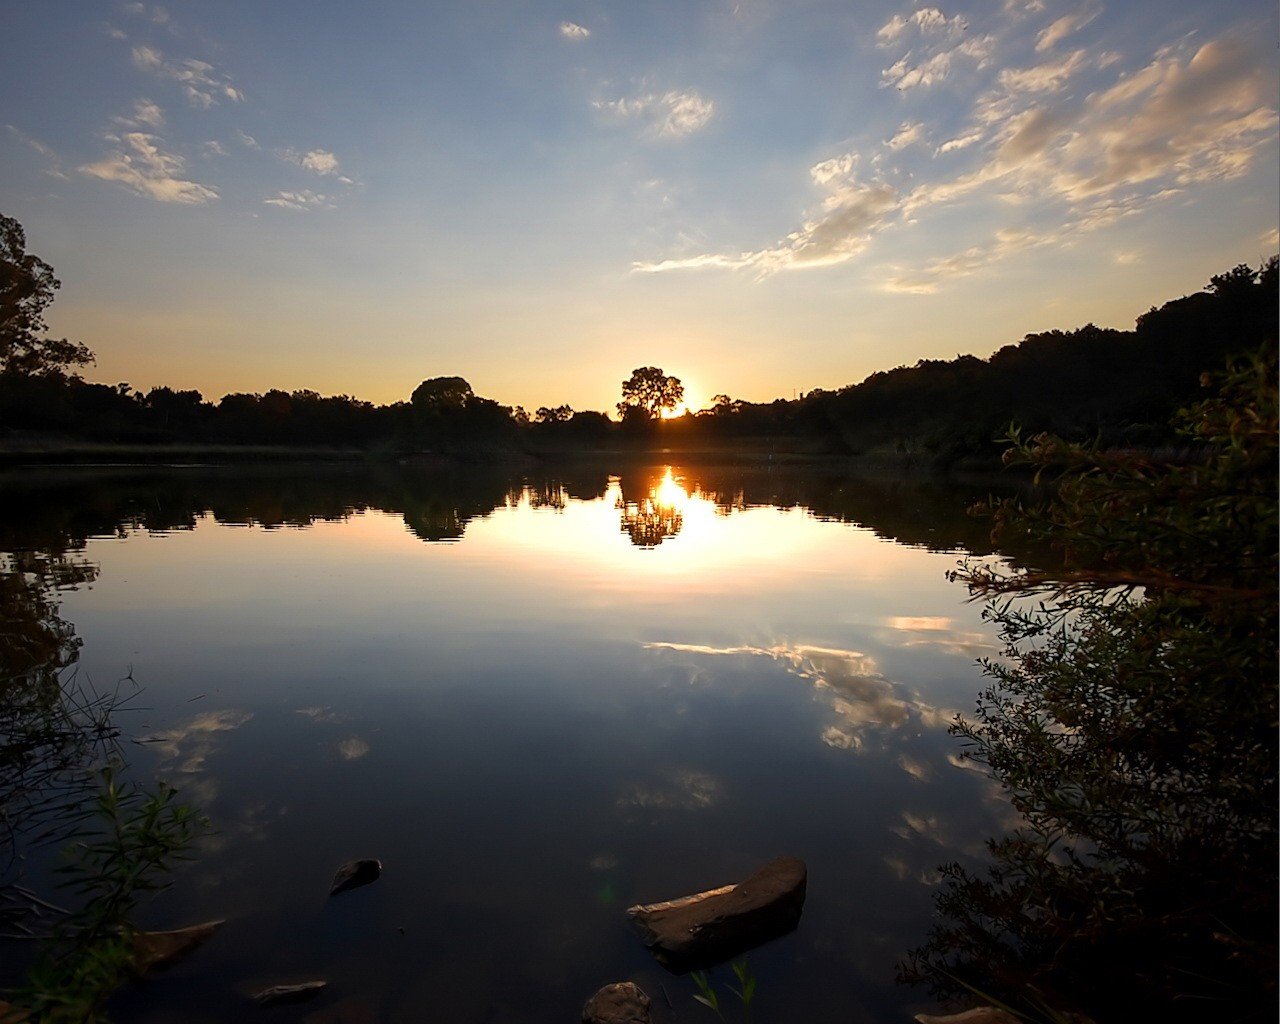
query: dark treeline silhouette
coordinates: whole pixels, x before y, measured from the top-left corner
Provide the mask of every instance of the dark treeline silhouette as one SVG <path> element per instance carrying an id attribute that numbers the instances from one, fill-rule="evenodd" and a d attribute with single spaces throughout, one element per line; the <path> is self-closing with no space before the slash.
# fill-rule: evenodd
<path id="1" fill-rule="evenodd" d="M 816 389 L 795 399 L 753 404 L 718 394 L 710 408 L 672 417 L 683 397 L 682 383 L 655 366 L 637 368 L 621 386 L 620 423 L 597 411 L 576 411 L 565 405 L 528 412 L 479 396 L 461 376 L 425 379 L 406 400 L 381 406 L 346 395 L 325 397 L 308 390 L 227 394 L 214 403 L 197 391 L 88 383 L 71 371 L 93 358 L 85 346 L 46 338 L 43 314 L 59 284 L 47 264 L 27 252 L 18 222 L 0 216 L 0 445 L 15 450 L 95 444 L 172 444 L 350 449 L 385 454 L 428 452 L 450 455 L 507 452 L 545 453 L 663 448 L 853 454 L 889 454 L 936 463 L 999 454 L 997 439 L 1012 422 L 1069 438 L 1100 437 L 1109 444 L 1156 446 L 1173 440 L 1167 425 L 1172 412 L 1199 398 L 1199 377 L 1278 338 L 1276 257 L 1256 269 L 1242 265 L 1212 278 L 1205 290 L 1150 309 L 1129 332 L 1095 327 L 1032 334 L 984 359 L 968 355 L 898 367 L 837 390 Z"/>

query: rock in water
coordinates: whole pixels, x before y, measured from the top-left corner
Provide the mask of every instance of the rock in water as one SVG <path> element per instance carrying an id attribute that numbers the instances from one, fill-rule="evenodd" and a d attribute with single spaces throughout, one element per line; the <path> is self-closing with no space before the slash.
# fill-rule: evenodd
<path id="1" fill-rule="evenodd" d="M 217 920 L 171 931 L 149 932 L 139 932 L 132 935 L 134 968 L 139 975 L 143 975 L 154 969 L 166 967 L 184 956 L 212 936 L 225 921 Z"/>
<path id="2" fill-rule="evenodd" d="M 584 1006 L 582 1013 L 582 1024 L 650 1024 L 650 999 L 640 987 L 629 981 L 604 986 L 595 993 Z"/>
<path id="3" fill-rule="evenodd" d="M 315 997 L 327 986 L 327 982 L 322 980 L 317 980 L 294 984 L 273 986 L 255 993 L 252 998 L 264 1006 L 285 1003 L 293 1003 L 302 1002 Z"/>
<path id="4" fill-rule="evenodd" d="M 351 861 L 343 865 L 337 872 L 334 877 L 330 892 L 330 896 L 371 883 L 379 878 L 382 871 L 382 866 L 380 860 L 374 859 L 364 859 Z"/>
<path id="5" fill-rule="evenodd" d="M 631 907 L 627 912 L 637 932 L 658 961 L 677 974 L 716 965 L 790 931 L 798 925 L 806 893 L 807 870 L 803 860 L 785 856 L 774 859 L 742 882 L 669 901 Z"/>
<path id="6" fill-rule="evenodd" d="M 1006 1011 L 990 1006 L 978 1006 L 960 1013 L 940 1015 L 917 1014 L 914 1019 L 919 1024 L 1019 1024 L 1018 1019 Z"/>

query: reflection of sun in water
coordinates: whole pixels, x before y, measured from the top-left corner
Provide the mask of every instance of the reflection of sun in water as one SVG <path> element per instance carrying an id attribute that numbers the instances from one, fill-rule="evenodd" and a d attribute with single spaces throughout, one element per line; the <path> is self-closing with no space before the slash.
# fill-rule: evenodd
<path id="1" fill-rule="evenodd" d="M 663 477 L 654 490 L 652 501 L 655 506 L 670 509 L 683 514 L 690 502 L 690 497 L 685 488 L 675 481 L 671 467 L 666 467 Z"/>

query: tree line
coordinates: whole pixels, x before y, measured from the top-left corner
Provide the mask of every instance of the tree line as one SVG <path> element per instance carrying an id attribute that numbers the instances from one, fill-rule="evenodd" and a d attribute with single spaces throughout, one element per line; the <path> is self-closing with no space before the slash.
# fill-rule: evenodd
<path id="1" fill-rule="evenodd" d="M 1201 373 L 1222 368 L 1232 357 L 1274 344 L 1280 331 L 1276 257 L 1255 268 L 1242 264 L 1212 278 L 1204 290 L 1149 309 L 1129 332 L 1093 326 L 1031 334 L 984 359 L 969 355 L 898 366 L 837 390 L 816 389 L 795 399 L 753 404 L 720 393 L 706 409 L 674 415 L 685 397 L 681 381 L 655 366 L 638 367 L 622 385 L 616 420 L 604 412 L 560 406 L 526 410 L 477 395 L 464 377 L 444 376 L 424 380 L 405 400 L 381 405 L 348 395 L 324 396 L 309 390 L 232 393 L 210 402 L 198 391 L 87 382 L 77 372 L 94 360 L 86 345 L 48 336 L 43 316 L 60 284 L 49 265 L 28 251 L 20 223 L 0 215 L 0 441 L 210 444 L 359 449 L 392 452 L 579 451 L 656 447 L 797 451 L 838 454 L 891 454 L 933 462 L 998 454 L 996 439 L 1011 422 L 1075 439 L 1094 438 L 1121 445 L 1154 446 L 1174 440 L 1167 425 L 1173 412 L 1198 398 Z"/>

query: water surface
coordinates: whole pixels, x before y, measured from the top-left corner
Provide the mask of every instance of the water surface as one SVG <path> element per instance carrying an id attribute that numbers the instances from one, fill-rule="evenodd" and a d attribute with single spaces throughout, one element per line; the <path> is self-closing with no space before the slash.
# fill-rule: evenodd
<path id="1" fill-rule="evenodd" d="M 973 660 L 996 649 L 979 611 L 945 575 L 968 550 L 985 557 L 983 529 L 962 514 L 989 486 L 860 479 L 809 469 L 670 466 L 536 473 L 323 467 L 257 467 L 28 471 L 3 477 L 0 549 L 43 552 L 88 566 L 93 578 L 60 593 L 61 613 L 83 641 L 77 671 L 102 686 L 129 676 L 143 691 L 123 720 L 132 775 L 170 779 L 217 829 L 166 895 L 147 905 L 141 924 L 160 928 L 225 916 L 224 930 L 189 960 L 115 1001 L 120 1021 L 231 1021 L 248 1014 L 243 992 L 282 981 L 327 978 L 331 989 L 313 1004 L 270 1012 L 279 1021 L 572 1021 L 597 986 L 631 977 L 647 987 L 665 1020 L 712 1021 L 688 981 L 660 970 L 625 925 L 625 907 L 733 882 L 778 853 L 800 855 L 810 866 L 809 899 L 798 931 L 750 954 L 759 983 L 756 1021 L 907 1021 L 924 997 L 894 985 L 894 960 L 926 936 L 938 864 L 973 858 L 1009 814 L 984 777 L 960 766 L 945 725 L 982 685 Z M 327 900 L 332 871 L 351 857 L 380 857 L 386 870 L 377 884 Z"/>

